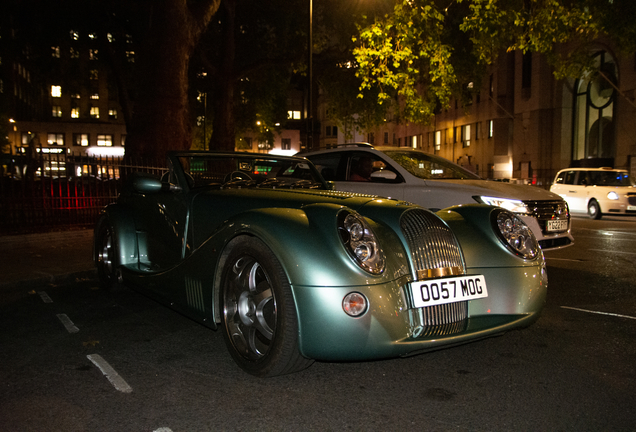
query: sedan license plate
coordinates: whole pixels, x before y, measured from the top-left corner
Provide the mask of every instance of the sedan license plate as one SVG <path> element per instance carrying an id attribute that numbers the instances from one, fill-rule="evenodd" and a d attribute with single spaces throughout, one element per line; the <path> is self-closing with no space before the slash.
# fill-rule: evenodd
<path id="1" fill-rule="evenodd" d="M 568 223 L 567 219 L 563 219 L 559 220 L 548 220 L 547 223 L 546 228 L 547 232 L 559 232 L 566 231 L 568 228 Z"/>
<path id="2" fill-rule="evenodd" d="M 418 308 L 469 300 L 488 297 L 487 289 L 484 275 L 469 275 L 434 279 L 409 283 L 411 290 L 413 299 L 414 307 Z"/>

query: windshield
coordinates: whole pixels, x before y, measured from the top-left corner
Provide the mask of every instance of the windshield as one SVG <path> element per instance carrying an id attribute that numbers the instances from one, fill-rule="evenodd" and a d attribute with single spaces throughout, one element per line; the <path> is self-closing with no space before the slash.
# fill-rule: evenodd
<path id="1" fill-rule="evenodd" d="M 629 177 L 627 172 L 619 171 L 589 171 L 588 173 L 589 177 L 588 184 L 592 185 L 603 186 L 632 186 L 633 184 Z"/>
<path id="2" fill-rule="evenodd" d="M 190 188 L 214 187 L 219 188 L 243 187 L 266 188 L 324 188 L 323 180 L 312 165 L 307 160 L 296 158 L 278 158 L 274 156 L 234 155 L 194 154 L 196 155 L 178 155 L 175 169 L 181 169 L 184 173 Z"/>
<path id="3" fill-rule="evenodd" d="M 443 158 L 433 155 L 417 151 L 389 151 L 384 152 L 390 157 L 408 171 L 417 177 L 424 179 L 480 179 L 480 177 L 461 167 Z"/>

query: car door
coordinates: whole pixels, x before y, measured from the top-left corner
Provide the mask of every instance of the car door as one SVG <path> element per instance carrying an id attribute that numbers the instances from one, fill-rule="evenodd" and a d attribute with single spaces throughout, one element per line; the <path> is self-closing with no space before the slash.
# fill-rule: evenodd
<path id="1" fill-rule="evenodd" d="M 579 171 L 571 170 L 569 171 L 565 171 L 557 178 L 555 183 L 551 188 L 552 191 L 563 197 L 568 204 L 570 211 L 577 212 L 582 212 L 586 211 L 586 200 L 584 195 L 585 187 L 583 183 L 585 183 L 585 171 Z"/>
<path id="2" fill-rule="evenodd" d="M 153 193 L 137 194 L 131 202 L 133 208 L 137 233 L 139 253 L 139 265 L 141 270 L 160 271 L 173 267 L 181 261 L 186 249 L 184 245 L 185 240 L 187 215 L 186 192 L 182 190 L 163 190 Z"/>

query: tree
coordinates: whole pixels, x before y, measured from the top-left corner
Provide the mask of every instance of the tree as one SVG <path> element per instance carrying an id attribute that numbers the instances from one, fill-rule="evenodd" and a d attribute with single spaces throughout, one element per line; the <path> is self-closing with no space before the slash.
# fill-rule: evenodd
<path id="1" fill-rule="evenodd" d="M 238 136 L 246 130 L 262 135 L 259 139 L 272 142 L 277 125 L 283 126 L 287 116 L 286 105 L 289 89 L 294 86 L 293 76 L 305 59 L 306 21 L 305 0 L 275 0 L 254 3 L 243 0 L 225 0 L 196 51 L 191 71 L 196 78 L 197 89 L 209 95 L 208 115 L 213 116 L 212 125 L 213 133 L 208 147 L 217 150 L 233 150 Z"/>
<path id="2" fill-rule="evenodd" d="M 126 156 L 138 156 L 152 158 L 161 158 L 169 150 L 186 150 L 190 148 L 192 137 L 192 119 L 190 115 L 189 86 L 188 72 L 191 57 L 200 38 L 206 29 L 212 17 L 219 8 L 220 0 L 164 0 L 150 2 L 147 31 L 140 43 L 139 54 L 136 61 L 136 98 L 134 110 L 128 130 Z"/>
<path id="3" fill-rule="evenodd" d="M 633 52 L 636 47 L 636 25 L 632 18 L 636 10 L 636 4 L 630 0 L 462 0 L 453 1 L 431 0 L 397 0 L 393 12 L 365 26 L 361 26 L 355 39 L 358 45 L 353 52 L 359 65 L 357 76 L 361 81 L 359 97 L 364 97 L 364 91 L 374 88 L 378 89 L 377 101 L 382 104 L 396 97 L 400 100 L 399 110 L 407 121 L 428 122 L 438 107 L 448 107 L 451 95 L 461 95 L 467 83 L 479 80 L 485 66 L 492 63 L 501 52 L 518 50 L 544 54 L 553 65 L 556 78 L 581 76 L 584 72 L 593 72 L 590 47 L 600 36 L 612 40 L 618 48 L 626 52 Z"/>

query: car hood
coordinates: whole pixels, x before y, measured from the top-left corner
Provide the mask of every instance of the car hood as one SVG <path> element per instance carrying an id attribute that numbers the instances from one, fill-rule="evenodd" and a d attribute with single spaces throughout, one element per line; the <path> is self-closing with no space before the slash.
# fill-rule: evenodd
<path id="1" fill-rule="evenodd" d="M 496 197 L 523 200 L 562 200 L 560 196 L 554 193 L 536 186 L 512 184 L 510 183 L 486 180 L 468 179 L 464 180 L 425 180 L 427 185 L 443 188 L 445 186 L 451 189 L 461 188 L 463 192 L 473 195 L 484 196 L 492 196 Z"/>

